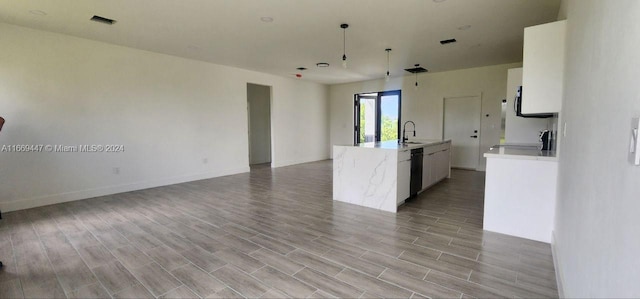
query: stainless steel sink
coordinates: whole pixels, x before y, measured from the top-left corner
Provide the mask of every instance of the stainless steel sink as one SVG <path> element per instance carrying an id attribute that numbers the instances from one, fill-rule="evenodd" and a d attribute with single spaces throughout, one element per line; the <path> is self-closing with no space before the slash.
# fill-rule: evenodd
<path id="1" fill-rule="evenodd" d="M 408 141 L 407 142 L 403 142 L 403 144 L 423 144 L 422 142 Z"/>

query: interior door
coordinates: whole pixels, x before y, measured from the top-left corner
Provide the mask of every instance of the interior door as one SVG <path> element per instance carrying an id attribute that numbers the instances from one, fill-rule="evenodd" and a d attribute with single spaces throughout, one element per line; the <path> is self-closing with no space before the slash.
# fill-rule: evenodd
<path id="1" fill-rule="evenodd" d="M 473 96 L 469 97 L 453 97 L 444 99 L 444 139 L 452 139 L 451 167 L 467 169 L 475 169 L 478 167 L 480 155 L 480 131 L 481 109 L 481 101 L 479 96 Z"/>

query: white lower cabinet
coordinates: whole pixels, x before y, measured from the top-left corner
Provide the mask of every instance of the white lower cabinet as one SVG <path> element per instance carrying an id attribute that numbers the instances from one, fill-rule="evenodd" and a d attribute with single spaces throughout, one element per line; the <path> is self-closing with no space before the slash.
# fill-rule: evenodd
<path id="1" fill-rule="evenodd" d="M 504 234 L 530 239 L 547 243 L 551 242 L 555 216 L 557 173 L 557 161 L 547 161 L 527 159 L 501 158 L 495 158 L 485 155 L 487 161 L 484 206 L 483 229 Z"/>
<path id="2" fill-rule="evenodd" d="M 443 179 L 449 176 L 450 170 L 450 142 L 438 145 L 425 147 L 423 155 L 423 169 L 422 188 L 423 190 L 429 187 Z"/>
<path id="3" fill-rule="evenodd" d="M 439 150 L 435 155 L 436 157 L 436 163 L 435 170 L 436 174 L 435 176 L 435 180 L 438 181 L 445 178 L 449 176 L 449 166 L 450 162 L 449 149 Z"/>
<path id="4" fill-rule="evenodd" d="M 424 189 L 428 187 L 432 184 L 433 184 L 432 172 L 432 166 L 435 160 L 434 157 L 435 153 L 431 153 L 425 152 L 423 154 L 423 165 L 422 184 L 422 188 Z"/>
<path id="5" fill-rule="evenodd" d="M 411 166 L 411 160 L 398 161 L 398 175 L 397 202 L 399 203 L 405 200 L 410 197 L 410 188 Z"/>

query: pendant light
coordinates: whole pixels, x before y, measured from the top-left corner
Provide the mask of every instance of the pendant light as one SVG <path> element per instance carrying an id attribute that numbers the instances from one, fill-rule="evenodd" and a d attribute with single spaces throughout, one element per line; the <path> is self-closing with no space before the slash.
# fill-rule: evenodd
<path id="1" fill-rule="evenodd" d="M 428 70 L 422 67 L 420 67 L 420 64 L 414 64 L 414 68 L 405 69 L 405 71 L 415 74 L 415 88 L 417 91 L 418 87 L 418 73 L 428 72 Z"/>
<path id="2" fill-rule="evenodd" d="M 387 54 L 387 69 L 386 73 L 385 80 L 387 83 L 390 79 L 390 52 L 393 50 L 390 48 L 385 49 L 385 50 Z"/>
<path id="3" fill-rule="evenodd" d="M 418 72 L 415 72 L 415 90 L 418 90 Z M 420 65 L 418 64 L 413 65 L 415 66 L 415 69 L 418 69 Z"/>
<path id="4" fill-rule="evenodd" d="M 346 30 L 349 26 L 348 24 L 344 23 L 339 26 L 343 29 L 343 49 L 342 64 L 343 68 L 347 68 L 346 46 Z"/>

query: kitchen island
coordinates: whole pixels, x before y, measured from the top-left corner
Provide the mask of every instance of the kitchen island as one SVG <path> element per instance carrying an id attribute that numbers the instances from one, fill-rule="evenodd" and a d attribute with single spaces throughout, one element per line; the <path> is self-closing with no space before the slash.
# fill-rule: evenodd
<path id="1" fill-rule="evenodd" d="M 503 145 L 495 146 L 484 155 L 487 159 L 484 206 L 483 228 L 486 230 L 549 243 L 551 240 L 555 214 L 557 173 L 557 159 L 555 151 L 542 151 L 534 146 Z"/>
<path id="2" fill-rule="evenodd" d="M 333 199 L 339 201 L 355 204 L 390 212 L 397 212 L 397 207 L 410 197 L 411 172 L 411 150 L 423 148 L 421 170 L 421 192 L 450 175 L 450 156 L 451 140 L 415 140 L 408 143 L 400 144 L 396 141 L 364 143 L 356 146 L 347 146 L 335 145 L 333 149 L 334 156 L 333 163 Z"/>

